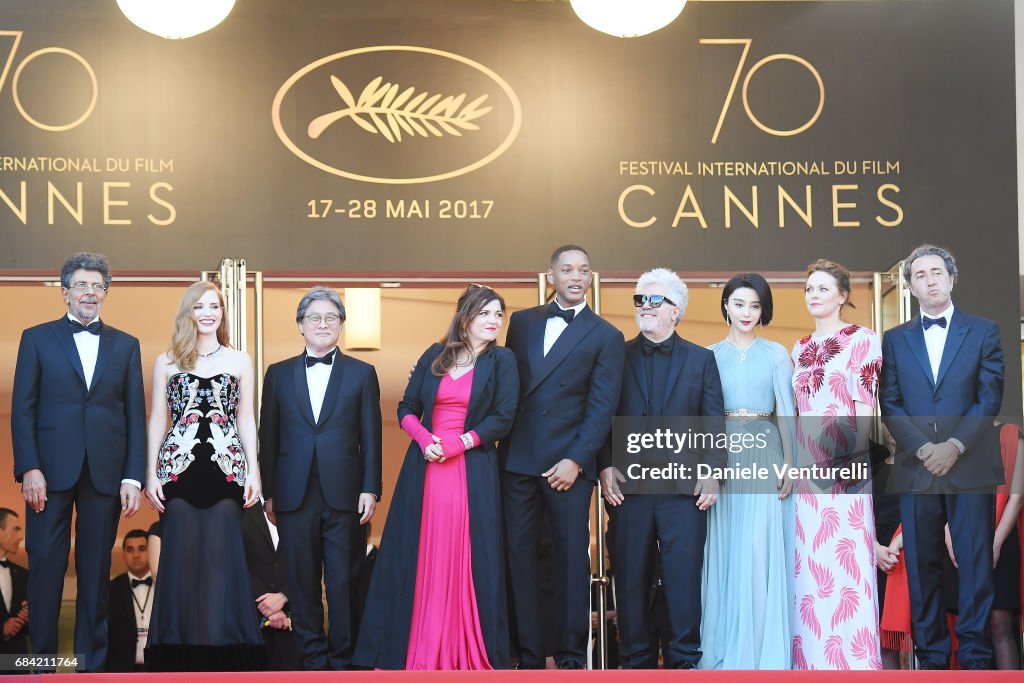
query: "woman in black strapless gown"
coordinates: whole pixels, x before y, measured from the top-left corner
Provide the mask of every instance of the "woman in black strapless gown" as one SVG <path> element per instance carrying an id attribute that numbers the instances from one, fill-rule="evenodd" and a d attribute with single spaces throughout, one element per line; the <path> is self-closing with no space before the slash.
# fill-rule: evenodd
<path id="1" fill-rule="evenodd" d="M 249 355 L 230 349 L 221 293 L 211 282 L 200 282 L 188 287 L 177 316 L 170 350 L 156 360 L 153 378 L 153 405 L 149 423 L 149 456 L 146 495 L 151 505 L 162 513 L 160 572 L 155 588 L 154 605 L 146 654 L 147 668 L 152 671 L 231 671 L 263 669 L 265 661 L 259 614 L 252 601 L 242 535 L 242 508 L 252 506 L 260 497 L 253 402 L 254 372 Z"/>

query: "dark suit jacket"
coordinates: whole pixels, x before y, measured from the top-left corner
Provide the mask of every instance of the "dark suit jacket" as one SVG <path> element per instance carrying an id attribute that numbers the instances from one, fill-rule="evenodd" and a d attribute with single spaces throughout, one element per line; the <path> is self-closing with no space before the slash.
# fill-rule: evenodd
<path id="1" fill-rule="evenodd" d="M 2 600 L 0 600 L 0 626 L 10 618 L 20 611 L 22 602 L 27 600 L 27 592 L 28 570 L 11 562 L 10 569 L 12 581 L 12 589 L 11 610 L 7 610 Z M 29 654 L 29 627 L 27 623 L 17 635 L 9 639 L 0 638 L 0 654 L 10 655 Z"/>
<path id="2" fill-rule="evenodd" d="M 113 672 L 132 672 L 136 671 L 137 625 L 129 574 L 125 572 L 113 578 L 110 582 L 108 611 L 108 647 L 106 671 Z"/>
<path id="3" fill-rule="evenodd" d="M 76 486 L 88 452 L 89 473 L 96 490 L 109 495 L 118 495 L 122 478 L 130 478 L 145 484 L 146 410 L 138 340 L 106 324 L 102 328 L 91 389 L 86 388 L 83 369 L 71 330 L 65 317 L 23 331 L 19 349 L 12 393 L 12 433 L 16 480 L 20 482 L 24 471 L 42 469 L 49 491 L 64 491 Z"/>
<path id="4" fill-rule="evenodd" d="M 243 512 L 243 532 L 246 556 L 254 600 L 262 594 L 281 592 L 288 596 L 286 566 L 280 545 L 275 549 L 265 516 L 262 502 L 257 504 Z"/>
<path id="5" fill-rule="evenodd" d="M 609 433 L 618 400 L 623 368 L 624 342 L 622 333 L 586 306 L 561 334 L 546 356 L 543 352 L 544 335 L 548 318 L 546 305 L 512 313 L 505 344 L 515 354 L 520 380 L 520 402 L 514 428 L 508 438 L 502 442 L 500 452 L 505 470 L 519 474 L 539 476 L 564 458 L 570 458 L 583 468 L 582 478 L 592 482 L 596 475 L 597 456 Z"/>
<path id="6" fill-rule="evenodd" d="M 302 504 L 314 456 L 316 460 L 324 500 L 335 510 L 357 512 L 359 493 L 371 493 L 380 496 L 382 489 L 380 389 L 374 366 L 338 352 L 334 360 L 328 385 L 318 422 L 313 420 L 303 355 L 273 364 L 268 369 L 265 378 L 259 429 L 260 452 L 259 457 L 264 497 L 273 499 L 274 511 L 293 511 Z"/>
<path id="7" fill-rule="evenodd" d="M 719 372 L 713 352 L 677 336 L 670 361 L 663 406 L 652 406 L 646 376 L 641 334 L 626 343 L 626 359 L 619 402 L 616 415 L 637 417 L 655 415 L 687 418 L 679 423 L 695 431 L 714 434 L 724 433 L 724 400 Z M 679 461 L 691 465 L 696 462 L 723 468 L 727 463 L 727 452 L 722 448 L 713 447 L 689 451 L 680 455 Z M 613 465 L 609 449 L 604 449 L 601 458 L 601 469 Z"/>
<path id="8" fill-rule="evenodd" d="M 883 417 L 898 446 L 896 463 L 891 474 L 893 486 L 902 491 L 924 490 L 933 484 L 934 478 L 916 456 L 917 449 L 929 442 L 939 443 L 954 437 L 967 449 L 940 484 L 961 489 L 977 488 L 1002 482 L 1002 467 L 997 444 L 984 447 L 983 434 L 992 431 L 992 420 L 999 412 L 1002 398 L 1004 367 L 998 327 L 993 321 L 967 315 L 955 307 L 940 364 L 937 382 L 933 380 L 920 316 L 886 332 L 883 339 L 883 361 L 879 391 Z"/>

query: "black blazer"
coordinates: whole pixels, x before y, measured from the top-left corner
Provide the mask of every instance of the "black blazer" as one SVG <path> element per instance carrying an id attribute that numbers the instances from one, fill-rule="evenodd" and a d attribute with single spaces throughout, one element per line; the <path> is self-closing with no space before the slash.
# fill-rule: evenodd
<path id="1" fill-rule="evenodd" d="M 505 471 L 526 475 L 539 476 L 564 458 L 571 458 L 583 468 L 582 478 L 593 482 L 596 475 L 597 456 L 609 433 L 619 396 L 624 358 L 624 339 L 622 333 L 586 306 L 559 336 L 547 355 L 543 355 L 543 343 L 548 316 L 546 305 L 512 313 L 505 344 L 515 354 L 520 380 L 520 400 L 515 425 L 510 435 L 501 445 L 500 451 Z"/>
<path id="2" fill-rule="evenodd" d="M 9 568 L 12 580 L 12 590 L 11 609 L 7 610 L 2 599 L 0 599 L 0 626 L 10 618 L 20 611 L 22 602 L 27 600 L 27 592 L 28 570 L 12 562 Z M 29 654 L 29 624 L 26 623 L 20 632 L 12 638 L 8 639 L 0 638 L 0 654 L 12 655 Z"/>
<path id="3" fill-rule="evenodd" d="M 622 386 L 616 416 L 646 417 L 654 413 L 666 416 L 689 418 L 682 422 L 686 427 L 706 433 L 724 433 L 724 402 L 720 376 L 715 357 L 712 351 L 676 336 L 669 367 L 663 406 L 652 406 L 646 379 L 641 334 L 626 343 L 626 363 L 623 371 Z M 705 463 L 713 467 L 724 467 L 727 463 L 727 454 L 724 448 L 711 447 L 687 451 L 680 455 L 679 460 L 691 466 L 695 463 Z M 601 468 L 613 465 L 608 448 L 602 451 Z"/>
<path id="4" fill-rule="evenodd" d="M 101 331 L 96 365 L 91 388 L 86 388 L 83 369 L 68 321 L 65 317 L 24 330 L 20 343 L 12 393 L 12 433 L 16 481 L 28 470 L 41 468 L 50 491 L 64 491 L 76 486 L 88 451 L 89 473 L 96 490 L 108 495 L 118 495 L 122 478 L 130 478 L 145 484 L 146 412 L 138 339 L 105 324 Z"/>
<path id="5" fill-rule="evenodd" d="M 264 497 L 273 500 L 274 511 L 293 511 L 299 507 L 305 493 L 314 453 L 325 500 L 333 509 L 357 512 L 359 493 L 373 493 L 379 498 L 382 492 L 380 389 L 376 371 L 372 365 L 338 352 L 334 360 L 328 385 L 318 422 L 313 420 L 303 355 L 273 364 L 267 369 L 260 416 L 259 440 L 260 446 L 259 460 Z"/>
<path id="6" fill-rule="evenodd" d="M 133 602 L 133 594 L 130 583 L 130 576 L 126 571 L 110 580 L 108 611 L 108 648 L 106 672 L 132 672 L 136 671 L 137 625 Z M 151 605 L 154 596 L 150 596 Z M 149 590 L 155 590 L 155 586 Z"/>
<path id="7" fill-rule="evenodd" d="M 286 564 L 280 544 L 275 550 L 266 518 L 264 514 L 264 508 L 261 502 L 243 511 L 243 536 L 247 561 L 254 600 L 262 594 L 280 592 L 288 596 Z"/>
<path id="8" fill-rule="evenodd" d="M 1003 391 L 1004 365 L 998 327 L 994 322 L 965 314 L 954 308 L 939 368 L 937 382 L 933 380 L 920 316 L 886 332 L 883 338 L 883 363 L 880 378 L 879 393 L 883 418 L 898 446 L 895 464 L 890 475 L 891 485 L 900 491 L 924 490 L 933 484 L 935 478 L 916 457 L 917 450 L 927 442 L 939 443 L 954 437 L 967 449 L 940 484 L 961 489 L 972 489 L 1003 483 L 1003 470 L 997 439 L 983 437 L 992 432 L 992 419 L 999 414 Z"/>

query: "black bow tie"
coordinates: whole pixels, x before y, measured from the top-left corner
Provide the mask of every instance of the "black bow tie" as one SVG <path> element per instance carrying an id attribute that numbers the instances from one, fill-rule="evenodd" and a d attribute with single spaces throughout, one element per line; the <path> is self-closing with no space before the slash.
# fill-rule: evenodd
<path id="1" fill-rule="evenodd" d="M 6 560 L 0 560 L 0 567 L 9 568 L 11 568 L 10 567 L 12 563 L 8 560 L 4 559 Z"/>
<path id="2" fill-rule="evenodd" d="M 69 326 L 71 327 L 73 333 L 86 332 L 96 335 L 100 334 L 102 326 L 102 322 L 98 320 L 95 320 L 87 325 L 84 325 L 80 322 L 73 319 L 67 318 Z"/>
<path id="3" fill-rule="evenodd" d="M 322 357 L 318 358 L 307 355 L 305 359 L 306 368 L 310 368 L 321 362 L 322 363 L 329 366 L 333 364 L 334 351 L 331 352 Z"/>
<path id="4" fill-rule="evenodd" d="M 943 328 L 947 328 L 947 321 L 945 317 L 935 318 L 931 318 L 923 315 L 923 329 L 928 330 L 931 326 L 936 325 Z"/>
<path id="5" fill-rule="evenodd" d="M 576 313 L 574 309 L 562 309 L 557 303 L 551 302 L 548 307 L 547 312 L 547 317 L 561 317 L 567 324 L 572 322 Z"/>
<path id="6" fill-rule="evenodd" d="M 670 355 L 673 347 L 672 338 L 656 343 L 651 341 L 645 337 L 643 337 L 641 343 L 644 354 L 649 356 L 656 352 L 659 352 L 665 355 Z"/>
<path id="7" fill-rule="evenodd" d="M 132 578 L 130 582 L 132 590 L 140 585 L 152 586 L 153 582 L 152 577 L 148 577 L 144 579 L 138 579 Z"/>

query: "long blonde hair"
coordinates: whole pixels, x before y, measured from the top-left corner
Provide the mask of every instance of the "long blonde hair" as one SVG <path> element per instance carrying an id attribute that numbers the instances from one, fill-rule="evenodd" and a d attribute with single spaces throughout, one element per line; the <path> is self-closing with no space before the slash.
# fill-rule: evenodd
<path id="1" fill-rule="evenodd" d="M 193 315 L 193 307 L 207 292 L 212 291 L 217 293 L 222 312 L 222 319 L 216 333 L 217 339 L 222 346 L 230 347 L 228 326 L 223 295 L 220 290 L 214 283 L 207 281 L 199 281 L 189 286 L 183 297 L 175 319 L 173 332 L 168 352 L 171 362 L 185 372 L 194 370 L 198 357 L 198 328 Z"/>

